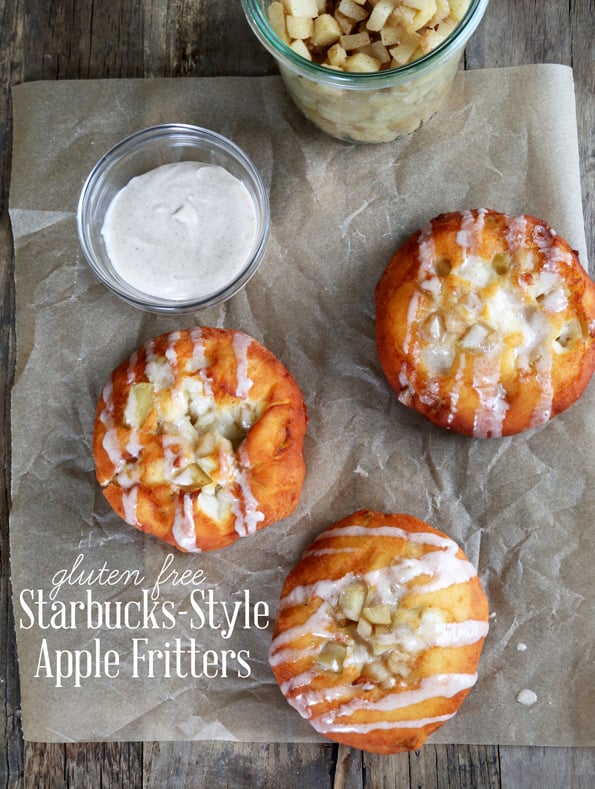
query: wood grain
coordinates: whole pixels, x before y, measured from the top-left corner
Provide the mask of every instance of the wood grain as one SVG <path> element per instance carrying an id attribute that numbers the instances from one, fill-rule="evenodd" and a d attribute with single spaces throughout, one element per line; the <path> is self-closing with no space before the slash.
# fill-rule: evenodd
<path id="1" fill-rule="evenodd" d="M 236 0 L 55 0 L 0 0 L 0 290 L 0 384 L 3 394 L 0 410 L 0 446 L 2 454 L 0 510 L 2 575 L 0 585 L 0 696 L 3 712 L 3 735 L 0 739 L 0 786 L 37 789 L 65 787 L 115 788 L 142 787 L 244 788 L 356 789 L 457 787 L 523 789 L 586 789 L 595 786 L 595 749 L 523 748 L 488 746 L 427 745 L 419 752 L 382 758 L 340 746 L 227 743 L 223 742 L 50 744 L 23 743 L 19 723 L 18 672 L 10 594 L 8 540 L 10 472 L 10 392 L 15 360 L 14 313 L 14 260 L 8 213 L 11 139 L 11 86 L 23 81 L 37 80 L 136 77 L 191 77 L 221 75 L 263 75 L 277 72 L 274 63 L 249 30 Z M 589 258 L 595 262 L 593 211 L 595 174 L 594 125 L 593 0 L 491 0 L 484 21 L 466 49 L 466 68 L 498 67 L 547 61 L 572 65 L 575 77 L 582 185 Z"/>
<path id="2" fill-rule="evenodd" d="M 0 78 L 2 85 L 0 97 L 0 344 L 0 450 L 2 457 L 0 472 L 0 528 L 0 562 L 1 566 L 0 597 L 0 696 L 3 711 L 2 721 L 3 735 L 0 739 L 0 780 L 7 786 L 23 773 L 23 753 L 19 714 L 18 668 L 11 599 L 8 532 L 8 521 L 10 506 L 10 392 L 14 375 L 15 353 L 14 315 L 15 307 L 14 280 L 14 254 L 7 207 L 10 180 L 11 122 L 11 95 L 9 86 L 23 79 L 20 51 L 23 35 L 23 9 L 20 2 L 0 4 Z M 3 781 L 3 771 L 8 777 Z"/>

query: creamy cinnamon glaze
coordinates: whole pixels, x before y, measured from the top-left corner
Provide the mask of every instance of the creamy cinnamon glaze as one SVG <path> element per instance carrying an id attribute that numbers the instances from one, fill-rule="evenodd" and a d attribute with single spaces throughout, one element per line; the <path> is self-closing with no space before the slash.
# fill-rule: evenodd
<path id="1" fill-rule="evenodd" d="M 125 281 L 144 294 L 171 299 L 198 299 L 222 290 L 240 275 L 250 258 L 256 238 L 257 219 L 254 202 L 243 183 L 222 167 L 198 162 L 186 161 L 163 165 L 133 179 L 115 196 L 108 209 L 102 230 L 107 252 L 115 270 Z"/>
<path id="2" fill-rule="evenodd" d="M 512 217 L 483 208 L 442 215 L 433 220 L 403 245 L 381 278 L 377 290 L 377 319 L 379 352 L 386 374 L 404 404 L 417 408 L 433 422 L 480 437 L 497 437 L 519 431 L 515 422 L 524 420 L 523 429 L 540 425 L 562 410 L 560 400 L 580 396 L 594 368 L 595 306 L 594 286 L 581 267 L 575 252 L 546 223 L 529 216 Z M 566 384 L 556 385 L 557 378 L 569 382 L 568 395 Z"/>
<path id="3" fill-rule="evenodd" d="M 301 561 L 289 576 L 280 599 L 275 632 L 270 649 L 270 664 L 289 703 L 318 731 L 334 739 L 364 748 L 362 741 L 352 742 L 342 735 L 409 729 L 421 731 L 411 743 L 454 715 L 451 705 L 445 710 L 445 702 L 467 692 L 477 681 L 476 660 L 449 658 L 447 665 L 456 669 L 439 673 L 426 673 L 433 660 L 438 667 L 440 650 L 478 655 L 488 631 L 487 610 L 479 590 L 478 603 L 457 609 L 468 612 L 468 618 L 453 615 L 448 600 L 463 599 L 472 587 L 480 590 L 476 571 L 452 539 L 428 527 L 414 530 L 407 516 L 382 516 L 363 511 L 324 531 L 304 553 Z M 324 557 L 328 557 L 328 576 L 324 572 Z M 439 710 L 435 716 L 426 714 L 429 708 Z M 365 570 L 366 562 L 377 565 Z"/>

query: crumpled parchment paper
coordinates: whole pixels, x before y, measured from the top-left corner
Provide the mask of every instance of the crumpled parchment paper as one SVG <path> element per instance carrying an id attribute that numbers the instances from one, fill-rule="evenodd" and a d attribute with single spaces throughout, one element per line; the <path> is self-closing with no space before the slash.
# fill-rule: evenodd
<path id="1" fill-rule="evenodd" d="M 594 745 L 595 727 L 590 690 L 594 684 L 595 609 L 592 580 L 595 534 L 595 391 L 592 385 L 577 405 L 542 428 L 509 439 L 472 440 L 437 429 L 397 402 L 382 374 L 374 351 L 373 287 L 396 247 L 407 235 L 439 212 L 484 206 L 511 213 L 532 213 L 551 223 L 585 258 L 572 71 L 550 65 L 460 73 L 446 105 L 427 125 L 406 139 L 378 146 L 351 146 L 319 133 L 293 108 L 278 77 L 30 83 L 14 89 L 14 153 L 10 207 L 16 247 L 18 369 L 13 394 L 12 572 L 25 739 L 42 741 L 232 739 L 251 741 L 320 741 L 318 735 L 286 704 L 266 661 L 277 600 L 285 576 L 310 540 L 332 522 L 359 507 L 412 513 L 456 538 L 477 566 L 490 600 L 492 617 L 478 682 L 457 716 L 432 737 L 434 742 L 558 745 Z M 111 370 L 143 342 L 158 333 L 197 324 L 241 328 L 266 345 L 285 363 L 303 389 L 310 417 L 306 449 L 308 476 L 298 508 L 290 518 L 216 554 L 179 554 L 121 522 L 110 510 L 96 484 L 90 446 L 96 400 Z M 78 246 L 75 217 L 79 191 L 90 169 L 107 149 L 132 131 L 161 122 L 188 122 L 220 131 L 244 148 L 258 166 L 270 191 L 273 233 L 263 264 L 245 290 L 220 307 L 177 318 L 142 313 L 117 300 L 91 275 Z M 515 700 L 522 688 L 535 691 L 537 703 L 526 707 Z"/>

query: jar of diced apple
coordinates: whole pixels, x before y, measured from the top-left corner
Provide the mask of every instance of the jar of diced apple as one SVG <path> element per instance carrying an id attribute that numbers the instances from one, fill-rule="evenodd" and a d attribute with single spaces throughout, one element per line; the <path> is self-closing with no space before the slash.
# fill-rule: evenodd
<path id="1" fill-rule="evenodd" d="M 289 94 L 299 109 L 319 128 L 333 136 L 346 141 L 374 143 L 387 142 L 413 132 L 437 111 L 450 90 L 466 44 L 484 15 L 488 0 L 272 0 L 241 0 L 247 20 L 261 43 L 275 58 Z"/>

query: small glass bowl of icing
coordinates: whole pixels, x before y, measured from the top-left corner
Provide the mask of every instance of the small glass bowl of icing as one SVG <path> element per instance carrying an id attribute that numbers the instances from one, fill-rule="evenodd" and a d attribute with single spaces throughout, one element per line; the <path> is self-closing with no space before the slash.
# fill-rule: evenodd
<path id="1" fill-rule="evenodd" d="M 141 130 L 123 139 L 103 155 L 84 182 L 78 205 L 77 224 L 81 248 L 94 274 L 115 294 L 134 307 L 161 313 L 192 312 L 227 300 L 244 287 L 260 265 L 266 249 L 270 233 L 270 209 L 267 191 L 260 174 L 245 152 L 231 140 L 213 131 L 187 124 L 164 124 Z"/>

